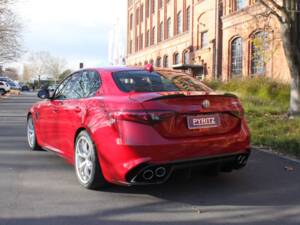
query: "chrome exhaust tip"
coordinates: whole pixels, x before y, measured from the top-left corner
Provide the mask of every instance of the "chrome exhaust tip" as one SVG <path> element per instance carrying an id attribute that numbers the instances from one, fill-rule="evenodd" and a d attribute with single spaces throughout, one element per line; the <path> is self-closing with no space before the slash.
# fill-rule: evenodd
<path id="1" fill-rule="evenodd" d="M 145 170 L 143 173 L 143 178 L 146 180 L 151 180 L 154 176 L 154 174 L 152 170 Z"/>
<path id="2" fill-rule="evenodd" d="M 245 155 L 241 155 L 237 157 L 237 161 L 238 165 L 243 166 L 247 164 L 248 157 Z"/>
<path id="3" fill-rule="evenodd" d="M 155 171 L 155 173 L 156 177 L 161 178 L 165 176 L 166 174 L 166 169 L 163 167 L 158 167 Z"/>

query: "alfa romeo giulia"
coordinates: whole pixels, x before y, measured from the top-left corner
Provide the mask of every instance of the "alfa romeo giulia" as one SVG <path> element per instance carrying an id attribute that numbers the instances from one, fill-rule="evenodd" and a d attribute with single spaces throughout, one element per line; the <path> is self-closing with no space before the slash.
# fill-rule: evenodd
<path id="1" fill-rule="evenodd" d="M 211 89 L 198 80 L 183 72 L 153 68 L 150 64 L 144 68 L 122 67 L 87 69 L 76 72 L 64 79 L 51 95 L 47 89 L 40 90 L 38 95 L 43 101 L 34 104 L 28 112 L 27 121 L 27 133 L 29 146 L 33 150 L 43 149 L 53 151 L 64 158 L 74 166 L 79 183 L 86 188 L 91 189 L 101 188 L 108 183 L 123 185 L 139 185 L 163 183 L 174 173 L 179 170 L 188 170 L 196 168 L 227 172 L 242 168 L 246 165 L 250 152 L 250 135 L 244 116 L 244 111 L 240 101 L 235 95 L 216 92 Z"/>

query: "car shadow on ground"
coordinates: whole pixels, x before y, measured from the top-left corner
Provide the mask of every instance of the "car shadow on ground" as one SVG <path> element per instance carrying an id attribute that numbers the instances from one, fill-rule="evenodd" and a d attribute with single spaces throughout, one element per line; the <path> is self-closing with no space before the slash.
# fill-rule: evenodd
<path id="1" fill-rule="evenodd" d="M 221 173 L 217 176 L 207 176 L 200 173 L 194 172 L 189 180 L 182 177 L 174 176 L 166 183 L 157 185 L 137 186 L 122 186 L 112 185 L 93 192 L 100 193 L 111 193 L 133 195 L 149 195 L 163 200 L 194 205 L 208 206 L 221 204 L 228 205 L 248 205 L 271 206 L 294 205 L 300 205 L 300 199 L 291 197 L 300 190 L 300 164 L 286 160 L 280 159 L 274 155 L 258 151 L 254 151 L 245 169 L 228 173 Z M 64 172 L 70 177 L 75 177 L 73 166 L 69 165 L 62 159 L 58 157 L 55 153 L 43 151 L 33 152 L 29 154 L 26 151 L 21 153 L 18 151 L 19 157 L 22 153 L 22 158 L 26 159 L 24 162 L 16 164 L 14 160 L 14 155 L 9 154 L 7 159 L 6 154 L 2 153 L 2 157 L 6 160 L 0 166 L 0 168 L 17 168 L 21 170 L 25 168 L 29 168 L 33 171 L 52 171 L 54 174 Z M 295 170 L 288 172 L 284 167 L 291 166 Z M 72 186 L 79 185 L 74 178 Z"/>
<path id="2" fill-rule="evenodd" d="M 299 224 L 300 218 L 300 199 L 292 197 L 300 190 L 300 165 L 286 160 L 282 160 L 273 155 L 255 151 L 252 156 L 247 167 L 242 170 L 226 174 L 221 173 L 218 177 L 210 177 L 195 173 L 188 181 L 175 177 L 165 184 L 159 185 L 123 187 L 111 185 L 98 191 L 89 191 L 82 188 L 76 189 L 76 193 L 81 193 L 96 202 L 106 195 L 110 198 L 112 193 L 114 196 L 111 201 L 130 201 L 134 198 L 139 198 L 138 204 L 109 204 L 96 207 L 93 213 L 72 213 L 61 216 L 32 217 L 0 218 L 0 225 L 21 224 L 56 224 L 96 224 L 123 225 L 128 224 L 132 225 L 173 224 L 206 224 L 210 225 L 231 224 L 251 225 L 255 223 L 256 225 L 270 224 L 274 225 Z M 72 178 L 73 168 L 54 155 L 42 152 L 35 152 L 32 160 L 42 159 L 42 163 L 37 163 L 33 170 L 53 170 L 57 172 L 64 172 L 68 174 L 68 185 L 73 186 L 80 185 Z M 66 203 L 71 208 L 82 203 L 74 197 L 73 202 Z M 296 169 L 292 173 L 284 169 L 286 165 L 292 166 Z M 24 168 L 31 164 L 27 162 Z M 146 200 L 151 196 L 151 201 Z M 49 161 L 49 165 L 43 163 Z"/>
<path id="3" fill-rule="evenodd" d="M 214 205 L 218 204 L 233 205 L 257 205 L 266 206 L 270 205 L 274 206 L 291 205 L 300 205 L 300 199 L 294 198 L 287 198 L 288 195 L 292 195 L 300 190 L 300 165 L 286 160 L 277 160 L 272 162 L 271 158 L 276 158 L 276 156 L 261 152 L 255 151 L 252 156 L 247 167 L 239 171 L 234 171 L 231 173 L 221 173 L 217 176 L 206 176 L 200 173 L 193 173 L 189 180 L 179 179 L 175 176 L 168 182 L 161 185 L 139 186 L 126 187 L 116 186 L 111 186 L 100 191 L 105 192 L 111 192 L 133 194 L 146 194 L 167 200 L 186 203 L 194 205 Z M 296 171 L 288 171 L 284 169 L 288 165 L 292 165 Z"/>

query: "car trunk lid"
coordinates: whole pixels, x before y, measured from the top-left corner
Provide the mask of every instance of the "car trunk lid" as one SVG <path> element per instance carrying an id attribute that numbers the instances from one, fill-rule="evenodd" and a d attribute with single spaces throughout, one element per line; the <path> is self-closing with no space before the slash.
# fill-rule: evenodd
<path id="1" fill-rule="evenodd" d="M 162 136 L 169 138 L 178 138 L 197 137 L 213 135 L 220 135 L 234 131 L 240 128 L 242 113 L 243 115 L 243 110 L 239 101 L 234 95 L 224 94 L 213 92 L 170 92 L 148 93 L 131 93 L 130 98 L 141 103 L 145 111 L 151 113 L 157 122 L 152 125 Z"/>

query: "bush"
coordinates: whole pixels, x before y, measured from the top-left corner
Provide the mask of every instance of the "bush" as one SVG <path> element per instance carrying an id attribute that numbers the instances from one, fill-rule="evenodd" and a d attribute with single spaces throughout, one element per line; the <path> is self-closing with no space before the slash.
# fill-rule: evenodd
<path id="1" fill-rule="evenodd" d="M 290 92 L 290 88 L 288 84 L 282 84 L 267 78 L 248 78 L 246 79 L 235 79 L 225 83 L 218 81 L 204 81 L 207 85 L 216 90 L 233 93 L 239 96 L 245 109 L 245 113 L 251 132 L 253 145 L 262 146 L 274 149 L 286 154 L 290 154 L 297 157 L 300 157 L 300 119 L 291 120 L 287 117 L 287 113 L 289 105 Z"/>
<path id="2" fill-rule="evenodd" d="M 250 112 L 257 111 L 259 106 L 260 113 L 266 112 L 272 112 L 276 114 L 279 112 L 282 113 L 288 109 L 289 103 L 290 90 L 289 85 L 280 83 L 267 78 L 262 78 L 258 77 L 256 78 L 234 79 L 230 81 L 225 83 L 218 81 L 206 81 L 205 83 L 214 89 L 227 92 L 231 92 L 238 95 L 244 103 L 245 110 Z"/>

